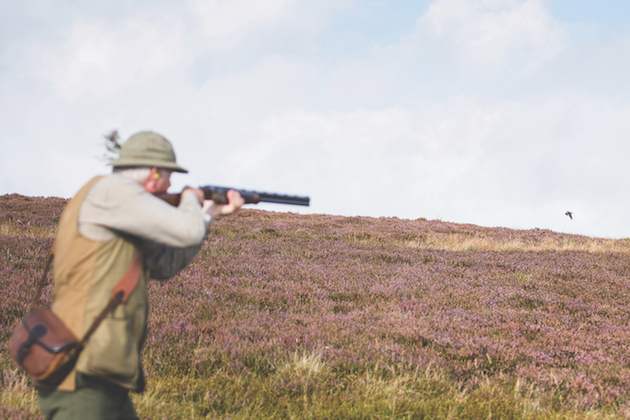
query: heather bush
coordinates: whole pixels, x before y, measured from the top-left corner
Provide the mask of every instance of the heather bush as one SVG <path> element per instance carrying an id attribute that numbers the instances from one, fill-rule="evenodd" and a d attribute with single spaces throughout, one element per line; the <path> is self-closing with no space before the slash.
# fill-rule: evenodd
<path id="1" fill-rule="evenodd" d="M 628 241 L 599 239 L 540 230 L 517 230 L 461 225 L 438 221 L 274 213 L 248 209 L 212 224 L 211 233 L 193 263 L 171 281 L 150 283 L 150 323 L 144 356 L 149 389 L 133 399 L 144 418 L 447 418 L 625 418 L 630 390 L 630 354 Z M 6 299 L 0 302 L 0 340 L 6 344 L 12 328 L 24 312 L 34 291 L 34 280 L 41 271 L 51 238 L 0 235 L 0 272 Z M 33 396 L 3 351 L 0 363 L 3 378 L 15 385 L 1 395 L 4 417 L 25 418 L 38 415 L 32 406 Z"/>
<path id="2" fill-rule="evenodd" d="M 67 200 L 61 198 L 51 197 L 46 198 L 40 197 L 28 197 L 17 194 L 0 195 L 0 234 L 7 236 L 39 236 L 50 237 L 54 236 L 61 212 L 65 206 Z"/>

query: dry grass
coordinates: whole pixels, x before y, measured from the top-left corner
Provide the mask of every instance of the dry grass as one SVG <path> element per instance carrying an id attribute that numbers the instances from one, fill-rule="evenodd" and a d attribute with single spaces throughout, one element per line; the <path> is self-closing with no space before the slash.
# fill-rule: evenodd
<path id="1" fill-rule="evenodd" d="M 407 240 L 392 239 L 391 241 L 379 239 L 378 242 L 391 242 L 390 245 L 406 248 L 435 249 L 445 251 L 523 251 L 527 252 L 550 251 L 573 251 L 597 253 L 602 252 L 611 252 L 630 253 L 630 239 L 613 239 L 589 238 L 582 241 L 574 241 L 570 239 L 546 238 L 537 243 L 526 242 L 520 239 L 508 238 L 502 239 L 478 237 L 457 233 L 445 235 L 428 235 L 422 238 Z M 27 226 L 16 223 L 5 222 L 0 224 L 0 235 L 11 236 L 20 236 L 54 238 L 57 233 L 57 226 Z M 371 243 L 371 240 L 351 238 L 349 242 L 362 242 Z"/>
<path id="2" fill-rule="evenodd" d="M 623 239 L 612 239 L 590 238 L 580 242 L 567 239 L 546 238 L 537 243 L 530 243 L 517 239 L 512 238 L 503 240 L 492 238 L 474 237 L 458 234 L 440 236 L 429 235 L 421 239 L 401 241 L 394 241 L 394 245 L 402 247 L 456 251 L 523 251 L 527 252 L 550 251 L 575 251 L 595 253 L 608 252 L 630 253 L 630 241 Z"/>
<path id="3" fill-rule="evenodd" d="M 25 375 L 21 374 L 17 369 L 6 369 L 1 372 L 0 377 L 1 381 L 0 385 L 0 407 L 11 407 L 14 409 L 31 413 L 35 412 L 37 414 L 38 401 L 36 392 Z"/>
<path id="4" fill-rule="evenodd" d="M 491 237 L 480 237 L 457 233 L 443 235 L 427 235 L 421 238 L 409 240 L 402 240 L 394 238 L 390 240 L 379 238 L 376 242 L 387 242 L 391 245 L 406 248 L 433 249 L 437 250 L 458 251 L 520 251 L 529 252 L 552 251 L 574 251 L 594 253 L 607 252 L 630 253 L 630 240 L 624 239 L 587 238 L 579 241 L 564 238 L 545 238 L 536 243 L 527 242 L 519 238 L 511 238 L 499 239 Z M 21 236 L 34 237 L 43 237 L 54 238 L 57 232 L 57 226 L 22 225 L 12 222 L 1 222 L 0 227 L 0 235 L 15 237 Z M 349 238 L 349 242 L 360 242 L 371 243 L 376 241 L 370 239 L 356 238 Z"/>
<path id="5" fill-rule="evenodd" d="M 36 225 L 32 226 L 19 224 L 14 222 L 2 222 L 0 225 L 0 235 L 15 237 L 23 236 L 34 237 L 46 237 L 50 238 L 55 237 L 57 230 L 57 226 L 42 226 Z"/>
<path id="6" fill-rule="evenodd" d="M 616 411 L 571 409 L 564 411 L 551 411 L 545 408 L 544 393 L 533 384 L 518 379 L 512 383 L 500 383 L 489 378 L 477 386 L 472 388 L 453 380 L 449 375 L 432 365 L 412 370 L 399 370 L 390 365 L 376 366 L 368 371 L 347 375 L 341 374 L 325 362 L 319 353 L 294 353 L 277 366 L 277 370 L 268 375 L 236 374 L 218 370 L 209 375 L 197 376 L 162 376 L 149 380 L 147 393 L 131 396 L 142 419 L 198 418 L 239 419 L 264 418 L 324 419 L 333 418 L 413 419 L 418 418 L 467 419 L 497 418 L 504 419 L 554 419 L 599 420 L 628 418 L 628 414 L 623 407 Z"/>

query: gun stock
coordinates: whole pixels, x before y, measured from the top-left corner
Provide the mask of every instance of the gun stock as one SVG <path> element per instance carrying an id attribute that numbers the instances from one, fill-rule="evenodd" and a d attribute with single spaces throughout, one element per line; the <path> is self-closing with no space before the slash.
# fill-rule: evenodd
<path id="1" fill-rule="evenodd" d="M 294 196 L 279 194 L 246 190 L 242 190 L 226 187 L 212 186 L 208 185 L 199 188 L 204 192 L 205 199 L 214 201 L 218 204 L 227 204 L 227 193 L 231 188 L 238 192 L 244 199 L 246 204 L 255 204 L 261 202 L 266 202 L 282 204 L 309 206 L 311 198 L 303 196 Z M 181 193 L 176 194 L 157 194 L 156 196 L 174 206 L 178 206 L 181 198 Z"/>

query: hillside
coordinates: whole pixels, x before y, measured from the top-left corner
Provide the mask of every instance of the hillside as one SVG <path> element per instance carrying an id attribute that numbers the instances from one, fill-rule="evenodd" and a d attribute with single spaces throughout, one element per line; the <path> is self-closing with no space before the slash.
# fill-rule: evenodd
<path id="1" fill-rule="evenodd" d="M 430 220 L 330 216 L 264 212 L 250 208 L 216 222 L 199 255 L 187 269 L 168 282 L 153 282 L 149 289 L 151 303 L 150 330 L 144 354 L 150 389 L 135 399 L 140 413 L 145 418 L 290 418 L 560 418 L 622 418 L 629 414 L 625 405 L 630 395 L 630 310 L 628 242 L 562 234 L 544 230 L 489 228 Z M 0 279 L 6 298 L 0 302 L 0 339 L 5 347 L 11 330 L 26 309 L 65 201 L 61 199 L 14 196 L 0 196 Z M 25 380 L 3 352 L 0 361 L 3 383 L 0 399 L 6 417 L 27 418 L 34 399 Z"/>

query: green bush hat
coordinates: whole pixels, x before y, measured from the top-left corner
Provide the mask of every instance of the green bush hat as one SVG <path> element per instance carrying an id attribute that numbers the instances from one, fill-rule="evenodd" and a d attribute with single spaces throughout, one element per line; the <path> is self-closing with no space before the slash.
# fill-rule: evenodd
<path id="1" fill-rule="evenodd" d="M 187 170 L 177 165 L 174 151 L 169 141 L 161 135 L 148 131 L 133 134 L 121 147 L 119 157 L 110 163 L 113 167 L 155 167 L 170 170 L 177 172 L 187 173 Z"/>

